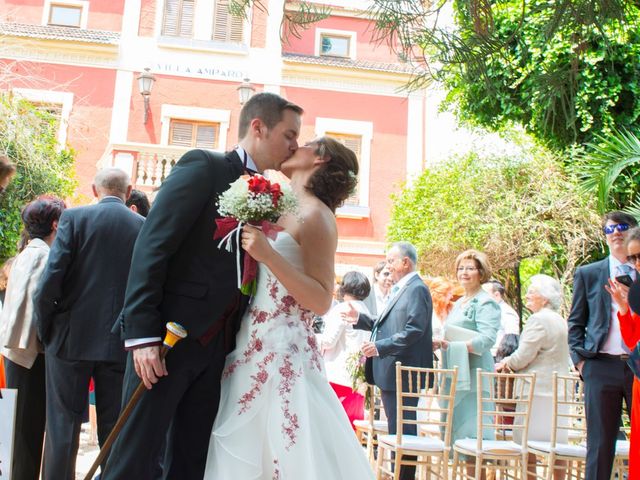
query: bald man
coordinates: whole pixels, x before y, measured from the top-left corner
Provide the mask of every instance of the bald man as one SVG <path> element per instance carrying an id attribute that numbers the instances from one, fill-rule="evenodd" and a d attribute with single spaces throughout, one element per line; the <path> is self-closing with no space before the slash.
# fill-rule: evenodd
<path id="1" fill-rule="evenodd" d="M 119 413 L 126 354 L 118 336 L 111 333 L 112 327 L 122 307 L 134 243 L 145 219 L 124 206 L 132 188 L 129 176 L 120 169 L 108 168 L 98 172 L 94 180 L 93 192 L 99 201 L 94 205 L 66 210 L 60 218 L 56 237 L 50 251 L 49 259 L 34 299 L 37 331 L 45 350 L 47 417 L 43 479 L 48 480 L 75 480 L 75 463 L 78 447 L 80 428 L 86 406 L 90 379 L 94 378 L 95 386 L 99 444 L 103 444 L 115 423 Z"/>

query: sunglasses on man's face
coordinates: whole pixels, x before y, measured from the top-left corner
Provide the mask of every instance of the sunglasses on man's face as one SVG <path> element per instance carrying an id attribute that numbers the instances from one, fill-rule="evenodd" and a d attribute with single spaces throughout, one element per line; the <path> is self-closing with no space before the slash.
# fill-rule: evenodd
<path id="1" fill-rule="evenodd" d="M 628 262 L 631 263 L 635 263 L 639 261 L 640 261 L 640 253 L 636 253 L 638 254 L 633 254 L 629 255 L 626 257 Z"/>
<path id="2" fill-rule="evenodd" d="M 622 232 L 627 231 L 630 227 L 630 225 L 625 223 L 620 223 L 618 224 L 608 225 L 603 228 L 604 233 L 607 235 L 614 233 L 614 231 Z"/>

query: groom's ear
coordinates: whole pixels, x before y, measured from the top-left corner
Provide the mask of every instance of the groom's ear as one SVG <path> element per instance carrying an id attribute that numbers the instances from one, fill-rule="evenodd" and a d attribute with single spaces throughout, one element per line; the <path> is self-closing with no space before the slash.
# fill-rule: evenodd
<path id="1" fill-rule="evenodd" d="M 250 131 L 252 132 L 254 137 L 258 138 L 262 138 L 262 137 L 266 132 L 266 126 L 260 118 L 255 118 L 251 120 L 250 125 Z"/>

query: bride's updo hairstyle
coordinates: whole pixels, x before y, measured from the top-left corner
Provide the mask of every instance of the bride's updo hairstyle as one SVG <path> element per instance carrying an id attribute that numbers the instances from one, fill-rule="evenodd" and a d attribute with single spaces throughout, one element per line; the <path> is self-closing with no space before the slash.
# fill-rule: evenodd
<path id="1" fill-rule="evenodd" d="M 354 191 L 357 184 L 358 166 L 358 161 L 354 152 L 336 140 L 329 137 L 320 137 L 313 142 L 317 145 L 315 154 L 328 160 L 310 177 L 307 188 L 334 212 Z"/>

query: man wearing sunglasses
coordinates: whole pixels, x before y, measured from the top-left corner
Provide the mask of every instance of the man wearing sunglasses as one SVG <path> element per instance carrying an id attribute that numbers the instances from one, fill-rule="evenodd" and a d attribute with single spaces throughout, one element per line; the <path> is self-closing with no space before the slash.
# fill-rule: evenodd
<path id="1" fill-rule="evenodd" d="M 578 268 L 575 273 L 573 287 L 574 292 L 571 310 L 568 320 L 569 332 L 569 345 L 573 362 L 584 380 L 587 429 L 587 453 L 586 480 L 608 480 L 611 474 L 622 409 L 623 398 L 630 406 L 633 375 L 626 362 L 629 352 L 622 339 L 617 314 L 617 305 L 611 301 L 611 297 L 604 289 L 610 279 L 627 275 L 635 278 L 636 271 L 627 263 L 625 242 L 628 230 L 637 225 L 636 219 L 623 212 L 615 211 L 606 214 L 603 219 L 603 231 L 610 254 L 603 260 Z"/>

